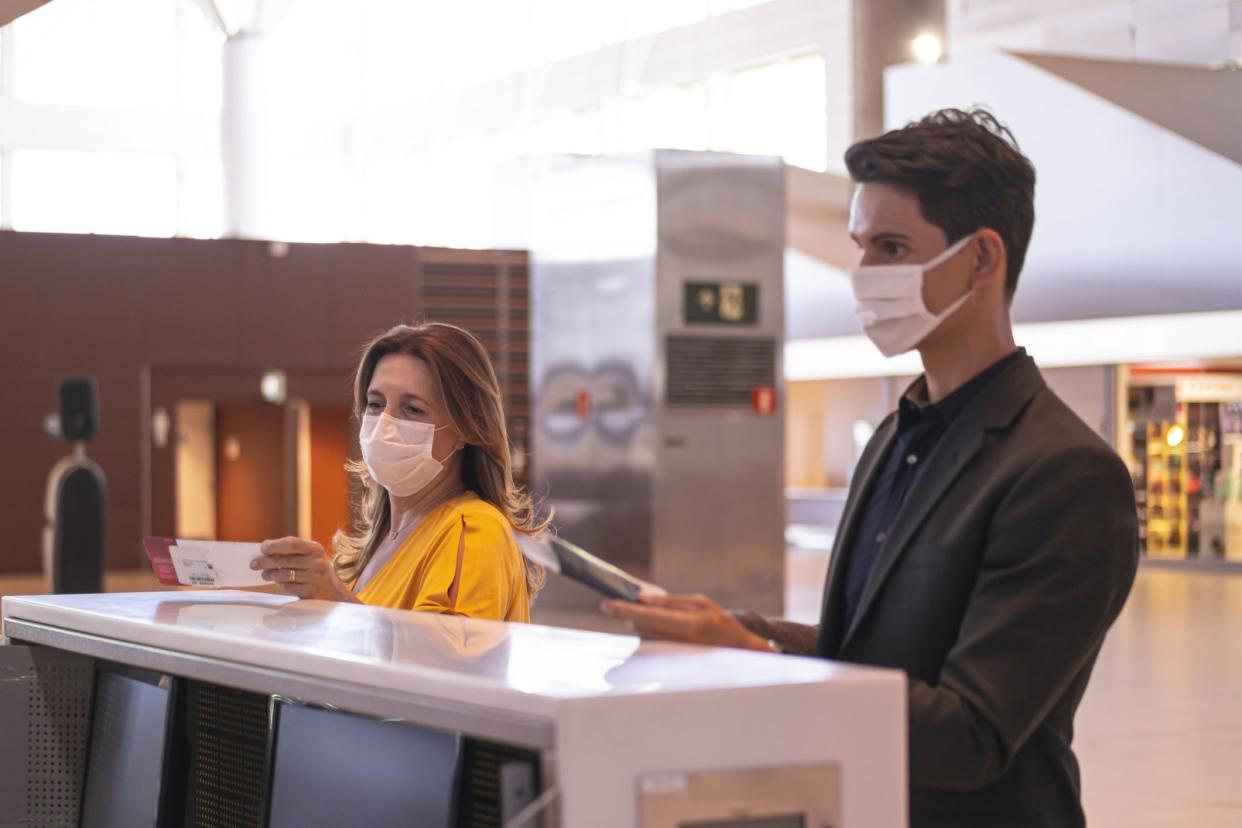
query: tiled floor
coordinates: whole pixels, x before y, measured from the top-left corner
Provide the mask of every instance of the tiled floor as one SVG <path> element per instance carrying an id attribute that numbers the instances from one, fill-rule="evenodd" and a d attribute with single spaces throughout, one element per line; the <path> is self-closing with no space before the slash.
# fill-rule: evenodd
<path id="1" fill-rule="evenodd" d="M 1242 827 L 1242 575 L 1142 568 L 1129 603 L 1108 637 L 1078 717 L 1075 744 L 1082 766 L 1086 808 L 1091 826 L 1226 828 Z M 827 558 L 815 553 L 791 552 L 788 561 L 787 614 L 797 620 L 816 620 Z M 593 612 L 543 610 L 536 615 L 537 622 L 616 630 L 615 622 Z M 107 588 L 118 591 L 159 588 L 149 573 L 118 573 L 109 575 Z M 40 577 L 0 577 L 0 595 L 43 592 Z"/>
<path id="2" fill-rule="evenodd" d="M 1107 639 L 1079 714 L 1075 747 L 1082 765 L 1086 808 L 1093 825 L 1138 828 L 1165 826 L 1220 828 L 1242 826 L 1242 575 L 1142 568 L 1127 606 Z"/>
<path id="3" fill-rule="evenodd" d="M 1129 601 L 1106 640 L 1076 721 L 1075 749 L 1081 763 L 1086 811 L 1092 828 L 1242 828 L 1242 575 L 1142 567 Z M 821 555 L 792 551 L 788 559 L 787 607 L 792 618 L 815 621 L 828 559 Z"/>

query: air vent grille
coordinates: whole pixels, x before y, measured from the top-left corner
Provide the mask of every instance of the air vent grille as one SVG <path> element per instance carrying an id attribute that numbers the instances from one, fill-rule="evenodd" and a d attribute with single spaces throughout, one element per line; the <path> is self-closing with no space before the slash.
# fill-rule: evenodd
<path id="1" fill-rule="evenodd" d="M 776 386 L 777 342 L 773 339 L 670 336 L 666 342 L 667 391 L 666 398 L 669 405 L 684 405 L 734 407 L 749 407 L 752 403 L 754 389 Z"/>
<path id="2" fill-rule="evenodd" d="M 509 763 L 526 763 L 533 771 L 533 791 L 540 791 L 539 772 L 539 755 L 535 752 L 494 743 L 471 739 L 464 744 L 460 805 L 457 821 L 458 828 L 501 828 L 506 817 L 502 793 L 502 768 Z"/>
<path id="3" fill-rule="evenodd" d="M 425 249 L 420 252 L 422 311 L 425 320 L 450 323 L 465 328 L 478 338 L 491 357 L 503 395 L 510 441 L 522 458 L 515 458 L 520 477 L 530 451 L 530 278 L 527 255 L 523 253 Z"/>

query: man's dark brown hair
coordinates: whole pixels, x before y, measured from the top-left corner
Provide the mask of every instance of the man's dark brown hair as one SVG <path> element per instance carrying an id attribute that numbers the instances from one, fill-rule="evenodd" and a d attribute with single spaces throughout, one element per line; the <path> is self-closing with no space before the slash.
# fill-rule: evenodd
<path id="1" fill-rule="evenodd" d="M 950 244 L 985 227 L 994 230 L 1003 240 L 1007 254 L 1006 295 L 1012 300 L 1023 265 L 1034 222 L 1035 167 L 1020 151 L 1012 133 L 989 112 L 978 108 L 967 111 L 947 108 L 878 137 L 856 143 L 845 152 L 845 162 L 851 178 L 857 183 L 878 182 L 887 184 L 917 195 L 923 218 L 944 231 Z"/>

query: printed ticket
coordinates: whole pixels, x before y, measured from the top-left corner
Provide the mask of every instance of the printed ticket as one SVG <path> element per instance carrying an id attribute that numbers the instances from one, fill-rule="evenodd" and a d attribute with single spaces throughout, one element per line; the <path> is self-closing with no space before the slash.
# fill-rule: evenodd
<path id="1" fill-rule="evenodd" d="M 261 572 L 250 569 L 250 562 L 260 556 L 260 545 L 256 543 L 192 540 L 148 537 L 144 539 L 144 546 L 154 573 L 161 584 L 172 586 L 201 586 L 219 588 L 231 588 L 262 586 L 270 584 L 261 577 Z"/>

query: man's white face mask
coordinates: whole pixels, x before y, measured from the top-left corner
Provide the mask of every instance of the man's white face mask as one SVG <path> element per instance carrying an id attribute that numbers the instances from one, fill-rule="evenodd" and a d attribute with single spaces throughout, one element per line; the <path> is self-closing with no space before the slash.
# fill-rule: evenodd
<path id="1" fill-rule="evenodd" d="M 950 259 L 964 248 L 975 236 L 971 233 L 925 264 L 868 265 L 855 267 L 850 274 L 853 291 L 856 299 L 856 313 L 868 337 L 886 357 L 892 357 L 916 347 L 947 318 L 966 302 L 971 294 L 970 289 L 937 315 L 926 308 L 923 298 L 923 287 L 927 273 Z"/>

